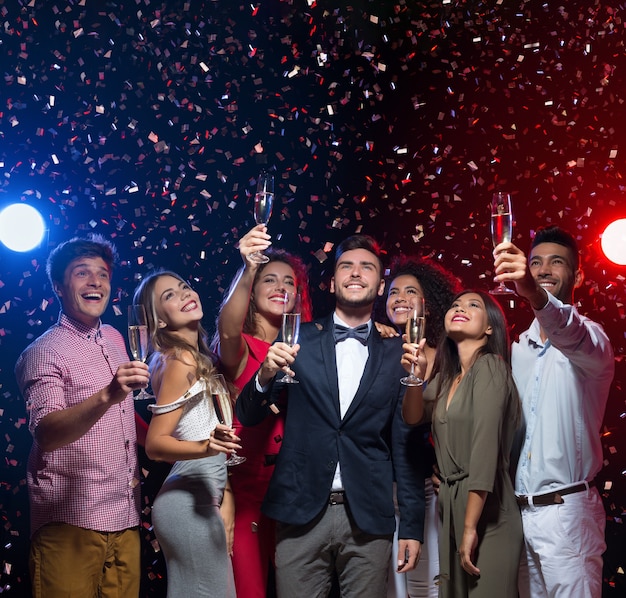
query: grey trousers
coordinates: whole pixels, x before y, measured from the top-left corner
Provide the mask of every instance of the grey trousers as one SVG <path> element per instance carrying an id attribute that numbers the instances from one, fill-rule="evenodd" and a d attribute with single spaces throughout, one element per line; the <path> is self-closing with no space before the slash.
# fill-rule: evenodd
<path id="1" fill-rule="evenodd" d="M 326 598 L 330 590 L 333 576 L 336 572 L 342 598 L 380 598 L 386 596 L 388 569 L 392 545 L 392 535 L 370 535 L 359 530 L 350 517 L 349 508 L 346 504 L 328 505 L 321 514 L 307 525 L 299 526 L 277 523 L 276 572 L 278 598 Z"/>

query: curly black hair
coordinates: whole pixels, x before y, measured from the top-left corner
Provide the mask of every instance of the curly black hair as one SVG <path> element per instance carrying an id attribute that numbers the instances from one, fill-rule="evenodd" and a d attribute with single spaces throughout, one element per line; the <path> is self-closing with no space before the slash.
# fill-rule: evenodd
<path id="1" fill-rule="evenodd" d="M 452 274 L 441 266 L 430 259 L 403 255 L 394 258 L 391 263 L 390 272 L 386 279 L 386 291 L 383 297 L 378 300 L 375 309 L 375 321 L 391 325 L 386 312 L 386 303 L 390 285 L 398 276 L 405 275 L 415 276 L 423 290 L 427 313 L 425 335 L 427 344 L 432 347 L 436 347 L 444 332 L 444 317 L 454 297 L 461 289 L 460 281 Z"/>

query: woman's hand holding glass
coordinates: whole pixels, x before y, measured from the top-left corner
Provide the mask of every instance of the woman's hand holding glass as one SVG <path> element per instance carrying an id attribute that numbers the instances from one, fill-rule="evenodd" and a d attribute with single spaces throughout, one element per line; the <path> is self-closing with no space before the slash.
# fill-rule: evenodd
<path id="1" fill-rule="evenodd" d="M 214 374 L 209 380 L 209 386 L 208 391 L 210 396 L 211 406 L 219 423 L 213 431 L 211 435 L 213 441 L 216 445 L 219 452 L 227 452 L 229 455 L 226 461 L 226 466 L 232 466 L 240 464 L 246 461 L 246 457 L 237 455 L 236 450 L 242 448 L 233 440 L 239 440 L 239 437 L 235 435 L 232 428 L 233 416 L 233 407 L 229 391 L 223 375 L 221 374 Z M 225 448 L 229 450 L 221 450 Z"/>
<path id="2" fill-rule="evenodd" d="M 235 434 L 233 429 L 231 426 L 224 424 L 218 424 L 212 432 L 207 442 L 207 456 L 214 456 L 220 453 L 231 454 L 242 448 L 240 441 L 240 437 Z"/>
<path id="3" fill-rule="evenodd" d="M 405 341 L 402 346 L 403 350 L 403 354 L 401 358 L 401 365 L 409 374 L 420 380 L 424 380 L 427 369 L 428 363 L 424 349 L 426 339 L 422 338 L 419 343 L 415 343 L 407 342 L 406 335 L 402 335 Z M 410 425 L 415 425 L 424 421 L 424 417 L 423 382 L 417 384 L 406 384 L 406 392 L 402 404 L 402 416 L 404 421 Z"/>
<path id="4" fill-rule="evenodd" d="M 261 172 L 258 177 L 254 202 L 254 215 L 256 223 L 266 227 L 270 219 L 272 213 L 274 200 L 274 178 L 273 174 L 266 172 Z M 250 254 L 247 259 L 257 263 L 265 263 L 269 262 L 269 258 L 261 251 L 257 251 Z"/>
<path id="5" fill-rule="evenodd" d="M 403 350 L 403 354 L 401 358 L 401 363 L 406 372 L 410 374 L 412 370 L 416 378 L 423 380 L 427 369 L 428 362 L 425 354 L 423 350 L 426 341 L 423 337 L 419 343 L 404 342 L 402 346 Z"/>
<path id="6" fill-rule="evenodd" d="M 414 346 L 416 353 L 425 333 L 425 301 L 423 297 L 416 297 L 409 309 L 405 326 L 405 333 L 402 338 L 408 343 Z M 415 375 L 414 364 L 409 371 L 409 375 L 399 381 L 406 386 L 421 386 L 423 383 L 423 377 Z"/>
<path id="7" fill-rule="evenodd" d="M 267 226 L 264 224 L 257 224 L 241 238 L 238 244 L 240 254 L 245 264 L 258 266 L 259 262 L 251 256 L 256 256 L 261 254 L 271 245 L 270 236 L 267 232 Z"/>

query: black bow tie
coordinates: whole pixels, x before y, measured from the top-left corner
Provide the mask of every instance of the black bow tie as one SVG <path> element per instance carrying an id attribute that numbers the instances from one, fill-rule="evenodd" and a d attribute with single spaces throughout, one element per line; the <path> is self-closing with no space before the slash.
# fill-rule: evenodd
<path id="1" fill-rule="evenodd" d="M 368 324 L 363 324 L 353 328 L 349 328 L 335 323 L 333 331 L 334 335 L 335 343 L 341 342 L 349 338 L 354 338 L 366 346 L 369 334 L 369 328 Z"/>

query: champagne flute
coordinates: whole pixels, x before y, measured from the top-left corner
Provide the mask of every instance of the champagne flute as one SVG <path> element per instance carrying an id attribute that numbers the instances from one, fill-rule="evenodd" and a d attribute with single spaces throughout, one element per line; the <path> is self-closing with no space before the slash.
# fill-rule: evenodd
<path id="1" fill-rule="evenodd" d="M 412 305 L 409 311 L 406 326 L 406 341 L 418 345 L 425 333 L 425 302 L 423 297 L 418 297 Z M 406 386 L 421 386 L 424 381 L 415 375 L 415 364 L 411 363 L 410 374 L 399 381 Z"/>
<path id="2" fill-rule="evenodd" d="M 128 335 L 130 350 L 132 356 L 134 360 L 145 362 L 148 354 L 149 338 L 146 314 L 144 306 L 140 304 L 128 306 Z M 139 393 L 133 398 L 136 400 L 143 400 L 153 398 L 153 396 L 146 392 L 145 389 L 141 389 Z"/>
<path id="3" fill-rule="evenodd" d="M 292 293 L 286 292 L 284 296 L 282 327 L 282 340 L 291 347 L 298 343 L 301 317 L 301 297 L 300 293 Z M 298 380 L 289 375 L 285 375 L 282 379 L 283 383 L 291 384 L 298 383 Z"/>
<path id="4" fill-rule="evenodd" d="M 209 386 L 209 390 L 212 406 L 219 423 L 232 427 L 233 415 L 233 407 L 227 385 L 222 374 L 214 374 L 211 378 Z M 238 455 L 234 449 L 227 458 L 225 462 L 227 466 L 232 466 L 240 464 L 246 461 L 246 457 Z"/>
<path id="5" fill-rule="evenodd" d="M 272 213 L 274 198 L 274 175 L 262 171 L 257 180 L 256 192 L 254 200 L 254 215 L 256 224 L 263 224 L 267 226 Z M 252 253 L 248 257 L 249 260 L 256 263 L 269 263 L 269 259 L 263 252 L 257 251 Z"/>
<path id="6" fill-rule="evenodd" d="M 491 234 L 494 247 L 503 242 L 511 242 L 513 229 L 513 220 L 510 194 L 502 192 L 497 192 L 493 194 L 491 202 Z M 504 283 L 500 282 L 497 286 L 489 291 L 492 294 L 497 295 L 514 294 L 513 290 L 506 287 Z"/>

